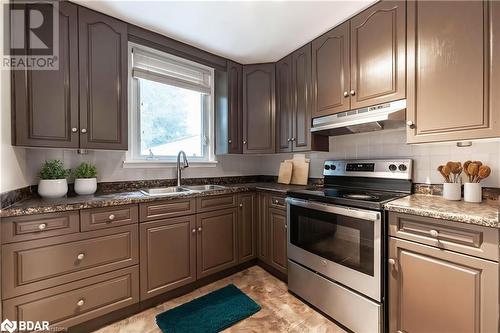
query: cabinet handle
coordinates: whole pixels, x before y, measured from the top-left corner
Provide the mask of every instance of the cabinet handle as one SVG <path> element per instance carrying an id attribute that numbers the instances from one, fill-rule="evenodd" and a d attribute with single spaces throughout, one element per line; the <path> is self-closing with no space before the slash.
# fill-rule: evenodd
<path id="1" fill-rule="evenodd" d="M 390 265 L 395 265 L 396 264 L 396 260 L 392 258 L 390 258 L 389 257 L 388 262 Z"/>
<path id="2" fill-rule="evenodd" d="M 83 128 L 81 129 L 81 133 L 87 133 L 87 129 Z"/>
<path id="3" fill-rule="evenodd" d="M 286 225 L 285 223 L 284 228 L 287 229 L 287 224 Z"/>
<path id="4" fill-rule="evenodd" d="M 278 200 L 274 200 L 274 204 L 278 205 L 279 203 L 279 201 Z"/>
<path id="5" fill-rule="evenodd" d="M 412 129 L 415 128 L 415 125 L 413 121 L 409 120 L 407 122 L 407 126 Z"/>
<path id="6" fill-rule="evenodd" d="M 247 144 L 247 140 L 243 140 L 243 144 L 246 145 Z"/>
<path id="7" fill-rule="evenodd" d="M 289 139 L 288 137 L 287 142 L 291 142 L 292 141 L 290 137 Z"/>
<path id="8" fill-rule="evenodd" d="M 429 232 L 431 236 L 436 238 L 439 237 L 439 233 L 438 231 L 433 229 L 434 230 L 430 230 L 430 232 Z"/>
<path id="9" fill-rule="evenodd" d="M 346 91 L 344 91 L 343 95 L 344 97 L 348 97 L 349 95 L 350 94 Z"/>
<path id="10" fill-rule="evenodd" d="M 85 300 L 84 299 L 80 299 L 77 303 L 78 308 L 79 307 L 81 307 L 85 304 Z"/>
<path id="11" fill-rule="evenodd" d="M 70 130 L 74 133 L 78 132 L 78 129 L 75 127 Z"/>
<path id="12" fill-rule="evenodd" d="M 201 232 L 202 231 L 202 227 L 198 227 L 198 232 Z"/>
<path id="13" fill-rule="evenodd" d="M 243 204 L 241 202 L 239 205 L 240 208 L 243 208 Z"/>
<path id="14" fill-rule="evenodd" d="M 115 215 L 114 214 L 110 214 L 108 217 L 109 220 L 114 220 L 115 219 Z"/>
<path id="15" fill-rule="evenodd" d="M 297 139 L 293 137 L 291 139 L 292 143 L 293 142 Z"/>
<path id="16" fill-rule="evenodd" d="M 47 225 L 46 223 L 43 223 L 39 225 L 38 228 L 41 232 L 42 231 L 46 229 Z"/>
<path id="17" fill-rule="evenodd" d="M 351 96 L 354 96 L 355 94 L 355 90 L 351 90 L 350 93 Z"/>
<path id="18" fill-rule="evenodd" d="M 193 228 L 191 232 L 194 234 L 195 232 L 196 234 L 196 228 Z"/>
<path id="19" fill-rule="evenodd" d="M 84 259 L 85 258 L 85 254 L 83 253 L 81 253 L 77 255 L 77 259 L 80 261 Z"/>
<path id="20" fill-rule="evenodd" d="M 231 138 L 230 140 L 229 138 L 228 143 L 231 144 L 232 142 Z"/>

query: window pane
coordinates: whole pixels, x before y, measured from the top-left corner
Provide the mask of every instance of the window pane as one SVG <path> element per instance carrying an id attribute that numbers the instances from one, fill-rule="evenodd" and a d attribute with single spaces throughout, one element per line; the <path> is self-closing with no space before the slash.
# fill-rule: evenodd
<path id="1" fill-rule="evenodd" d="M 203 94 L 198 92 L 139 78 L 140 104 L 140 134 L 141 156 L 151 156 L 151 152 L 154 156 L 176 156 L 180 150 L 184 150 L 189 157 L 203 157 Z"/>

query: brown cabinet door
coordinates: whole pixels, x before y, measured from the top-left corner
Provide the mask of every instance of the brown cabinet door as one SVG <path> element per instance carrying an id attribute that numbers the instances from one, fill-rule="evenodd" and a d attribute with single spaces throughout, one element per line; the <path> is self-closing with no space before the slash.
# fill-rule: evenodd
<path id="1" fill-rule="evenodd" d="M 78 148 L 79 144 L 78 93 L 78 42 L 77 7 L 73 4 L 66 2 L 59 2 L 59 41 L 58 70 L 12 70 L 13 123 L 14 127 L 13 144 L 22 146 L 68 148 Z"/>
<path id="2" fill-rule="evenodd" d="M 350 52 L 349 21 L 342 24 L 316 39 L 312 43 L 312 71 L 313 95 L 314 105 L 312 114 L 312 118 L 322 116 L 329 115 L 349 110 L 350 106 L 349 89 L 350 91 Z"/>
<path id="3" fill-rule="evenodd" d="M 292 96 L 294 100 L 293 104 L 292 123 L 292 139 L 293 151 L 306 151 L 311 149 L 311 134 L 310 130 L 311 126 L 312 99 L 311 98 L 311 43 L 310 43 L 292 53 L 292 82 L 293 92 Z"/>
<path id="4" fill-rule="evenodd" d="M 257 195 L 254 193 L 239 194 L 238 229 L 239 238 L 238 241 L 238 253 L 239 263 L 241 263 L 256 258 L 257 250 L 256 248 L 257 244 L 256 240 L 257 232 Z"/>
<path id="5" fill-rule="evenodd" d="M 395 262 L 389 265 L 389 331 L 393 333 L 400 332 L 417 333 L 440 332 L 485 332 L 497 332 L 499 315 L 499 288 L 498 284 L 499 272 L 498 263 L 452 252 L 391 237 L 389 243 L 389 258 Z"/>
<path id="6" fill-rule="evenodd" d="M 269 263 L 269 239 L 268 216 L 268 195 L 265 193 L 258 193 L 258 212 L 257 235 L 257 255 L 258 259 L 266 263 Z"/>
<path id="7" fill-rule="evenodd" d="M 242 133 L 243 129 L 242 112 L 243 96 L 242 94 L 243 90 L 242 83 L 243 67 L 239 64 L 228 60 L 228 121 L 227 119 L 228 127 L 228 152 L 234 154 L 241 154 L 243 151 L 243 135 Z"/>
<path id="8" fill-rule="evenodd" d="M 498 92 L 500 88 L 500 66 L 498 62 L 500 55 L 500 4 L 496 1 L 461 1 L 457 2 L 435 1 L 410 1 L 408 5 L 408 81 L 407 120 L 413 122 L 407 132 L 407 141 L 411 143 L 496 137 L 500 136 L 500 98 Z"/>
<path id="9" fill-rule="evenodd" d="M 128 80 L 127 75 L 128 58 L 127 45 L 127 24 L 123 22 L 79 6 L 78 12 L 79 24 L 79 55 L 80 77 L 80 148 L 99 149 L 109 149 L 126 150 L 128 145 L 127 132 L 128 134 L 127 85 Z"/>
<path id="10" fill-rule="evenodd" d="M 142 300 L 158 295 L 195 281 L 196 279 L 196 220 L 194 215 L 179 217 L 144 223 L 140 224 L 140 263 L 141 285 L 140 287 Z"/>
<path id="11" fill-rule="evenodd" d="M 406 94 L 405 74 L 406 70 L 405 62 L 406 56 L 406 38 L 405 34 L 406 20 L 405 2 L 389 1 L 382 1 L 373 6 L 351 19 L 350 23 L 351 55 L 351 109 L 355 109 L 405 98 Z"/>
<path id="12" fill-rule="evenodd" d="M 269 264 L 281 272 L 287 275 L 287 218 L 286 213 L 287 212 L 273 208 L 268 209 L 269 237 L 270 252 L 269 256 L 270 260 Z"/>
<path id="13" fill-rule="evenodd" d="M 267 64 L 247 65 L 243 66 L 243 153 L 275 153 L 275 64 Z"/>
<path id="14" fill-rule="evenodd" d="M 197 215 L 197 279 L 202 278 L 217 272 L 231 267 L 237 264 L 238 260 L 237 249 L 237 208 L 231 208 L 222 210 L 203 213 Z"/>
<path id="15" fill-rule="evenodd" d="M 292 151 L 292 125 L 293 105 L 292 90 L 293 92 L 292 83 L 292 56 L 288 56 L 276 63 L 276 111 L 277 117 L 276 121 L 277 143 L 277 152 L 288 152 Z"/>

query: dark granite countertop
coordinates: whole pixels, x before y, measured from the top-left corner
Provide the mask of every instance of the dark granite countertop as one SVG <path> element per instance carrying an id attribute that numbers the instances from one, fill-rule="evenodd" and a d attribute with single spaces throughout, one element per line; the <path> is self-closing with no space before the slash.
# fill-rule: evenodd
<path id="1" fill-rule="evenodd" d="M 413 194 L 413 195 L 398 199 L 390 202 L 385 205 L 385 210 L 421 216 L 479 225 L 489 227 L 500 228 L 499 215 L 499 207 L 493 204 L 489 204 L 485 202 L 481 203 L 470 203 L 462 201 L 449 201 L 440 196 L 420 194 Z"/>
<path id="2" fill-rule="evenodd" d="M 105 193 L 86 196 L 69 196 L 57 199 L 44 199 L 39 197 L 31 198 L 16 203 L 11 206 L 0 211 L 0 217 L 7 217 L 48 213 L 103 207 L 131 204 L 163 200 L 175 200 L 181 198 L 190 198 L 243 192 L 255 190 L 260 191 L 266 191 L 284 194 L 289 190 L 306 188 L 307 186 L 281 184 L 269 182 L 263 182 L 261 183 L 225 184 L 225 188 L 221 189 L 197 192 L 180 193 L 175 195 L 154 197 L 146 195 L 139 191 L 129 191 L 113 193 Z"/>

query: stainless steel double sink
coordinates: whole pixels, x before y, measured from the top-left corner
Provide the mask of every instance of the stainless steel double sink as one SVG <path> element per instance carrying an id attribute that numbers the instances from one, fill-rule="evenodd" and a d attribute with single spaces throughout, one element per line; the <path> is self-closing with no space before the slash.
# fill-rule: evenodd
<path id="1" fill-rule="evenodd" d="M 144 194 L 148 196 L 170 196 L 184 194 L 199 192 L 215 190 L 224 189 L 226 186 L 208 184 L 210 185 L 183 186 L 160 187 L 158 188 L 150 188 L 139 190 Z"/>

